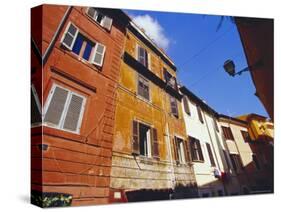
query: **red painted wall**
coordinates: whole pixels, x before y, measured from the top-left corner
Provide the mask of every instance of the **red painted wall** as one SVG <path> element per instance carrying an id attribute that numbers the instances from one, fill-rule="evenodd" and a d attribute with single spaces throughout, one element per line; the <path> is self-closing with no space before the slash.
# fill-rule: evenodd
<path id="1" fill-rule="evenodd" d="M 41 86 L 38 79 L 33 81 L 36 85 L 36 89 L 40 90 L 42 86 L 42 100 L 44 106 L 53 83 L 60 85 L 86 97 L 86 105 L 81 126 L 80 134 L 76 134 L 48 127 L 43 127 L 41 136 L 40 132 L 40 127 L 32 128 L 32 189 L 41 190 L 44 192 L 59 192 L 71 194 L 73 195 L 72 205 L 99 204 L 109 203 L 109 188 L 113 133 L 115 110 L 115 91 L 118 78 L 125 33 L 125 27 L 121 24 L 113 19 L 113 24 L 110 33 L 85 15 L 86 9 L 87 8 L 74 6 L 72 9 L 54 46 L 46 63 L 42 69 L 38 68 L 33 76 L 43 74 Z M 69 21 L 73 23 L 91 39 L 100 42 L 106 46 L 106 52 L 102 68 L 99 69 L 92 65 L 86 62 L 81 62 L 76 55 L 62 48 L 60 42 L 62 36 Z M 39 46 L 42 45 L 42 53 L 44 54 L 67 8 L 66 6 L 44 5 L 42 7 L 42 43 L 41 45 L 40 38 L 36 39 Z M 47 151 L 41 151 L 37 145 L 42 143 L 49 145 Z M 90 89 L 93 86 L 96 90 Z M 33 37 L 37 37 L 36 32 Z"/>

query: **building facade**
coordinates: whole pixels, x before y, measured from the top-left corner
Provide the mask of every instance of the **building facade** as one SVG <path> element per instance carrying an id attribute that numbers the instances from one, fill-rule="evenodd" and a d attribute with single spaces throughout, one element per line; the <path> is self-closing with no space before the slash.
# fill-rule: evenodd
<path id="1" fill-rule="evenodd" d="M 239 183 L 239 188 L 234 194 L 243 194 L 266 193 L 273 193 L 273 161 L 271 157 L 273 157 L 272 145 L 268 143 L 258 143 L 252 140 L 249 135 L 248 126 L 248 122 L 235 118 L 222 115 L 220 117 L 220 122 L 223 132 L 224 138 L 227 144 L 228 152 L 230 157 L 231 175 L 238 179 Z"/>
<path id="2" fill-rule="evenodd" d="M 43 5 L 32 9 L 32 56 L 32 108 L 32 186 L 33 202 L 36 196 L 52 199 L 59 195 L 65 196 L 67 203 L 71 202 L 72 205 L 99 204 L 109 203 L 109 192 L 113 136 L 113 128 L 115 116 L 115 103 L 117 83 L 119 76 L 121 57 L 125 39 L 125 25 L 127 18 L 120 10 L 102 9 L 88 7 L 49 5 Z M 33 60 L 37 57 L 40 61 Z"/>
<path id="3" fill-rule="evenodd" d="M 146 36 L 144 32 L 131 22 L 127 29 L 124 54 L 120 72 L 117 94 L 116 119 L 114 135 L 111 177 L 112 202 L 127 201 L 133 201 L 167 199 L 191 196 L 196 196 L 196 185 L 192 169 L 190 165 L 190 161 L 182 110 L 180 106 L 181 96 L 178 90 L 176 78 L 176 68 L 173 62 Z"/>

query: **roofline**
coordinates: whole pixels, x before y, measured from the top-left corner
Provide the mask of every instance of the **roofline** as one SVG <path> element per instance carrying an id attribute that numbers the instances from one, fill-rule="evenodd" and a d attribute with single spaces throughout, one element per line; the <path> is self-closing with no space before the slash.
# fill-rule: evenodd
<path id="1" fill-rule="evenodd" d="M 234 122 L 247 127 L 248 123 L 245 121 L 241 120 L 237 118 L 231 117 L 223 114 L 219 114 L 219 119 L 221 120 L 225 120 Z"/>
<path id="2" fill-rule="evenodd" d="M 186 87 L 185 86 L 181 86 L 180 89 L 181 92 L 185 95 L 189 97 L 189 99 L 191 99 L 195 102 L 199 104 L 201 107 L 201 109 L 205 109 L 207 111 L 211 113 L 217 117 L 219 116 L 218 112 L 216 111 L 201 99 L 192 92 Z"/>

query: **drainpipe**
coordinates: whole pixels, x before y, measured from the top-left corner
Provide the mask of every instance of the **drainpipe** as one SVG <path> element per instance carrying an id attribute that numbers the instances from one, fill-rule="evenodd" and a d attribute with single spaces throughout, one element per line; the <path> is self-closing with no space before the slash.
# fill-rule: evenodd
<path id="1" fill-rule="evenodd" d="M 211 143 L 211 145 L 213 149 L 215 154 L 214 153 L 215 159 L 216 160 L 219 170 L 221 170 L 221 169 L 217 155 L 215 151 L 213 140 L 212 138 L 208 124 L 204 111 L 202 111 L 203 117 L 204 117 L 204 121 L 205 121 L 208 133 Z M 224 183 L 222 183 L 225 193 L 227 193 L 227 191 L 226 187 Z"/>
<path id="2" fill-rule="evenodd" d="M 51 51 L 52 51 L 59 36 L 70 13 L 73 7 L 74 6 L 69 6 L 60 22 L 58 27 L 57 28 L 53 37 L 42 58 L 43 67 L 45 65 L 50 55 Z"/>

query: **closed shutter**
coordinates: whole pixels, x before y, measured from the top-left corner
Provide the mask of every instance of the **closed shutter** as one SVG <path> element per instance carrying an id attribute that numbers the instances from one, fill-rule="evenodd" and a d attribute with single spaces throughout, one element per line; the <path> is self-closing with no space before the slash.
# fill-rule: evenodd
<path id="1" fill-rule="evenodd" d="M 174 158 L 176 162 L 176 164 L 179 164 L 179 160 L 178 149 L 179 148 L 178 145 L 177 138 L 175 137 L 173 138 L 174 150 Z"/>
<path id="2" fill-rule="evenodd" d="M 199 140 L 196 140 L 196 143 L 199 155 L 199 159 L 200 161 L 204 161 L 204 159 L 202 151 L 201 145 Z"/>
<path id="3" fill-rule="evenodd" d="M 183 102 L 185 111 L 189 116 L 190 114 L 190 110 L 189 106 L 188 99 L 185 95 L 183 98 Z"/>
<path id="4" fill-rule="evenodd" d="M 195 139 L 193 137 L 189 137 L 190 146 L 191 152 L 191 156 L 193 161 L 195 161 L 199 159 L 197 156 L 196 151 L 196 146 Z"/>
<path id="5" fill-rule="evenodd" d="M 175 98 L 174 97 L 170 97 L 171 108 L 171 112 L 174 116 L 178 117 L 178 113 L 177 102 Z"/>
<path id="6" fill-rule="evenodd" d="M 197 104 L 197 107 L 198 117 L 201 123 L 205 123 L 204 122 L 201 109 Z"/>
<path id="7" fill-rule="evenodd" d="M 68 109 L 65 117 L 63 128 L 67 130 L 75 131 L 79 131 L 80 126 L 78 125 L 80 120 L 79 120 L 81 115 L 83 104 L 83 98 L 74 94 L 72 94 Z"/>
<path id="8" fill-rule="evenodd" d="M 132 126 L 132 154 L 134 155 L 138 155 L 140 154 L 139 143 L 139 125 L 137 121 L 133 121 Z"/>
<path id="9" fill-rule="evenodd" d="M 41 117 L 41 113 L 39 107 L 39 103 L 40 105 L 37 94 L 34 87 L 32 85 L 31 90 L 31 124 L 37 123 L 41 123 L 42 122 Z"/>
<path id="10" fill-rule="evenodd" d="M 72 50 L 73 46 L 79 31 L 77 27 L 75 26 L 70 22 L 67 27 L 62 38 L 61 42 L 67 49 Z"/>
<path id="11" fill-rule="evenodd" d="M 153 156 L 155 159 L 159 159 L 159 150 L 158 139 L 157 130 L 158 129 L 154 128 L 152 130 L 153 137 L 152 148 L 153 152 Z"/>
<path id="12" fill-rule="evenodd" d="M 110 31 L 112 24 L 112 19 L 106 16 L 104 16 L 104 17 L 101 24 L 103 27 Z"/>
<path id="13" fill-rule="evenodd" d="M 206 145 L 208 153 L 210 160 L 211 165 L 214 166 L 215 166 L 215 163 L 213 155 L 210 144 L 208 143 L 206 143 Z"/>
<path id="14" fill-rule="evenodd" d="M 96 43 L 95 49 L 94 52 L 92 59 L 92 64 L 99 65 L 97 66 L 102 66 L 104 58 L 104 56 L 106 48 L 105 46 L 99 43 Z"/>
<path id="15" fill-rule="evenodd" d="M 54 90 L 51 91 L 50 95 L 52 95 L 52 100 L 51 98 L 46 114 L 45 112 L 44 122 L 49 123 L 50 123 L 56 126 L 59 125 L 62 114 L 64 110 L 64 109 L 68 94 L 68 91 L 59 87 L 56 86 Z"/>

